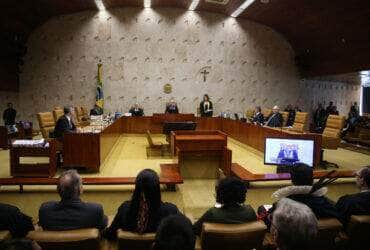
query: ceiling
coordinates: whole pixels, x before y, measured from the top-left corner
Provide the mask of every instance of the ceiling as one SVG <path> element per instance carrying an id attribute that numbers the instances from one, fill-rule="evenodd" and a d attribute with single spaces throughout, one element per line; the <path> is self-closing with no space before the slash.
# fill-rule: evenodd
<path id="1" fill-rule="evenodd" d="M 245 18 L 268 26 L 280 33 L 291 43 L 296 55 L 296 62 L 303 77 L 307 77 L 340 74 L 370 69 L 370 0 L 256 0 L 246 9 L 242 12 L 238 18 Z M 95 0 L 1 0 L 0 5 L 2 12 L 0 19 L 0 44 L 3 48 L 0 52 L 0 63 L 11 65 L 18 63 L 16 59 L 21 53 L 19 47 L 25 44 L 30 33 L 38 26 L 53 16 L 87 10 L 99 10 Z M 225 5 L 211 3 L 206 0 L 200 0 L 195 11 L 205 11 L 221 13 L 230 16 L 245 0 L 227 0 Z M 106 9 L 129 6 L 144 7 L 144 0 L 97 0 L 103 3 Z M 191 4 L 192 0 L 151 0 L 151 7 L 172 7 L 188 9 Z"/>

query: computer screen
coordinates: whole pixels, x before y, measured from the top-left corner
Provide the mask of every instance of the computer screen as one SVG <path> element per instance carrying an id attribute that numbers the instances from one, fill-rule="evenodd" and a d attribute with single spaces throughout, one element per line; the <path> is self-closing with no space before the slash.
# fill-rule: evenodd
<path id="1" fill-rule="evenodd" d="M 314 150 L 314 141 L 312 140 L 297 139 L 277 138 L 266 138 L 265 143 L 265 148 L 264 163 L 270 165 L 274 165 L 291 166 L 296 163 L 304 163 L 312 167 L 313 166 Z"/>

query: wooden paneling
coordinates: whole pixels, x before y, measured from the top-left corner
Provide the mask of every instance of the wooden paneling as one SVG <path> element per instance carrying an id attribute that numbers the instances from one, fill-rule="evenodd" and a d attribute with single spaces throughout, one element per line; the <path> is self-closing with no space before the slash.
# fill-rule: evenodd
<path id="1" fill-rule="evenodd" d="M 148 116 L 145 116 L 141 117 L 121 117 L 122 123 L 123 130 L 122 128 L 123 133 L 135 134 L 136 133 L 144 133 L 148 130 L 152 133 L 162 133 L 162 124 L 158 123 L 153 123 L 152 119 L 153 118 Z"/>
<path id="2" fill-rule="evenodd" d="M 100 134 L 100 164 L 102 164 L 108 155 L 119 138 L 122 132 L 122 121 L 123 120 L 119 119 L 103 130 Z"/>
<path id="3" fill-rule="evenodd" d="M 229 0 L 227 4 L 220 4 L 216 3 L 208 2 L 205 0 L 201 0 L 196 10 L 214 12 L 221 13 L 223 14 L 230 15 L 245 1 L 241 0 Z"/>

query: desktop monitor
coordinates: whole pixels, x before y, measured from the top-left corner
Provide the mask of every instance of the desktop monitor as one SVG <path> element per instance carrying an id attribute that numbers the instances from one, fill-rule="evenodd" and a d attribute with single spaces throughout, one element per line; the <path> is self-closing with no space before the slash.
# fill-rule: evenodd
<path id="1" fill-rule="evenodd" d="M 288 166 L 292 166 L 296 163 L 304 163 L 312 167 L 313 166 L 314 152 L 314 141 L 307 139 L 273 138 L 266 138 L 265 143 L 265 148 L 264 163 L 268 165 Z"/>

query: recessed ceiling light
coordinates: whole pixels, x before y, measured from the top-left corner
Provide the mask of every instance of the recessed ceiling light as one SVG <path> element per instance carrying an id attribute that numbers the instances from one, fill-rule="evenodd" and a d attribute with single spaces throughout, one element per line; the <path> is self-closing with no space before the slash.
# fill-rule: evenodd
<path id="1" fill-rule="evenodd" d="M 231 15 L 232 17 L 236 17 L 238 16 L 246 9 L 252 4 L 256 1 L 254 0 L 246 0 L 244 3 L 239 6 L 240 7 L 236 9 Z"/>
<path id="2" fill-rule="evenodd" d="M 193 0 L 189 7 L 190 12 L 191 11 L 194 11 L 198 6 L 200 2 L 200 0 Z"/>
<path id="3" fill-rule="evenodd" d="M 105 10 L 106 9 L 104 4 L 103 4 L 102 0 L 95 0 L 95 3 L 98 9 L 101 10 Z"/>
<path id="4" fill-rule="evenodd" d="M 150 8 L 151 6 L 151 0 L 144 0 L 144 8 Z"/>

